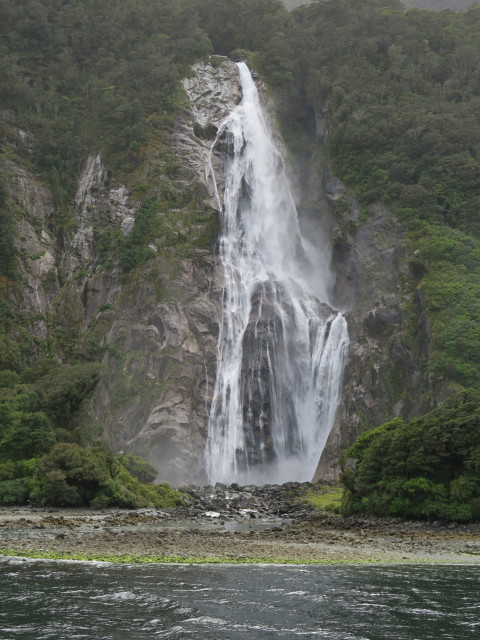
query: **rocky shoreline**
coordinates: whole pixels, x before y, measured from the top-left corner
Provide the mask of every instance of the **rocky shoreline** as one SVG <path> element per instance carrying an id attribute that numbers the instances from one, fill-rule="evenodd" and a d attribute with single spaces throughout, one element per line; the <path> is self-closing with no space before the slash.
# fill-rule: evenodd
<path id="1" fill-rule="evenodd" d="M 83 557 L 138 560 L 152 558 L 158 561 L 233 562 L 291 562 L 346 563 L 368 562 L 401 563 L 459 563 L 480 564 L 480 524 L 455 524 L 415 522 L 405 522 L 395 519 L 344 517 L 314 510 L 297 498 L 309 487 L 288 482 L 280 487 L 245 487 L 218 485 L 214 487 L 188 487 L 187 506 L 165 510 L 148 509 L 132 510 L 45 509 L 26 507 L 5 507 L 0 510 L 0 553 L 7 555 L 23 554 L 38 557 Z"/>

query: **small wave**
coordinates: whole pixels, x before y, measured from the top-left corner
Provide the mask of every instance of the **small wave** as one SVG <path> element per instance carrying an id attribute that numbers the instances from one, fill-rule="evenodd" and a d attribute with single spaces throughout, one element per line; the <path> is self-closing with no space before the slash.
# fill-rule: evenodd
<path id="1" fill-rule="evenodd" d="M 159 638 L 175 638 L 183 637 L 186 635 L 193 635 L 187 630 L 186 630 L 181 626 L 176 625 L 169 629 L 160 631 L 155 633 L 155 636 Z M 183 635 L 179 636 L 180 632 Z"/>
<path id="2" fill-rule="evenodd" d="M 194 624 L 201 623 L 206 624 L 218 627 L 232 626 L 230 621 L 220 618 L 216 618 L 209 616 L 198 616 L 200 617 L 189 618 L 184 621 L 184 624 L 191 623 L 196 623 Z"/>

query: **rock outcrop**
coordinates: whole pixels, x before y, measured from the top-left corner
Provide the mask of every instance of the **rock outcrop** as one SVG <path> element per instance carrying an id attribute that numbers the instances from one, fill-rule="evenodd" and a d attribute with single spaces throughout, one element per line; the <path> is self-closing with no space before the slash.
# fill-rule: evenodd
<path id="1" fill-rule="evenodd" d="M 212 162 L 211 169 L 215 172 L 218 189 L 223 190 L 223 156 L 217 145 L 211 155 L 211 148 L 222 122 L 241 99 L 241 86 L 237 67 L 232 61 L 218 56 L 214 56 L 206 61 L 197 63 L 192 68 L 192 77 L 185 79 L 183 85 L 190 107 L 189 113 L 184 113 L 177 122 L 175 137 L 175 145 L 176 153 L 191 170 L 199 184 L 200 192 L 210 206 L 215 210 L 219 207 L 218 197 L 209 170 Z"/>

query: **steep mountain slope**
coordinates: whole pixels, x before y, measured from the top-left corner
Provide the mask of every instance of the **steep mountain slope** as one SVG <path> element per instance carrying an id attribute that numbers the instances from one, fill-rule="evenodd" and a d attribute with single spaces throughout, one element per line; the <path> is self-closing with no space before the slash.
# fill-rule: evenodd
<path id="1" fill-rule="evenodd" d="M 407 8 L 413 8 L 426 9 L 436 11 L 452 10 L 455 11 L 465 11 L 478 4 L 469 0 L 402 0 L 402 4 Z M 315 0 L 284 0 L 284 4 L 289 11 L 305 4 L 308 4 Z"/>
<path id="2" fill-rule="evenodd" d="M 0 9 L 2 87 L 0 121 L 0 394 L 2 417 L 0 449 L 5 449 L 27 413 L 45 413 L 54 441 L 88 445 L 100 438 L 116 452 L 140 453 L 156 466 L 159 480 L 204 482 L 203 454 L 211 388 L 214 378 L 222 274 L 216 264 L 217 211 L 203 167 L 218 123 L 240 98 L 234 64 L 216 56 L 192 69 L 191 65 L 213 51 L 248 60 L 262 79 L 286 142 L 302 225 L 308 230 L 312 216 L 331 240 L 336 299 L 348 318 L 351 348 L 342 403 L 318 472 L 320 478 L 337 475 L 339 452 L 363 431 L 396 415 L 408 420 L 435 407 L 453 390 L 478 385 L 479 278 L 478 217 L 479 66 L 478 9 L 461 15 L 404 10 L 397 1 L 346 0 L 317 3 L 288 12 L 275 0 L 133 2 L 126 0 L 101 6 L 92 0 L 34 2 L 6 0 Z M 60 418 L 43 399 L 29 406 L 28 395 L 64 383 Z M 221 151 L 214 161 L 220 179 L 222 163 Z"/>

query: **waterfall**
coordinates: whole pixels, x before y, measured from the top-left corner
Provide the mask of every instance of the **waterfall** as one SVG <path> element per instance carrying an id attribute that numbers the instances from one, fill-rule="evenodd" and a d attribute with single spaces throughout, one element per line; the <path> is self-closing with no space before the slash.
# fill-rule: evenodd
<path id="1" fill-rule="evenodd" d="M 222 220 L 219 253 L 224 272 L 224 283 L 218 347 L 217 372 L 209 418 L 206 452 L 206 469 L 210 481 L 263 484 L 311 480 L 334 420 L 340 394 L 348 336 L 346 322 L 342 314 L 332 308 L 329 293 L 331 281 L 327 256 L 302 236 L 294 200 L 289 189 L 282 153 L 277 147 L 248 67 L 238 63 L 244 98 L 221 125 L 211 150 L 226 149 L 225 185 L 221 194 L 210 162 L 209 173 L 214 183 Z"/>

